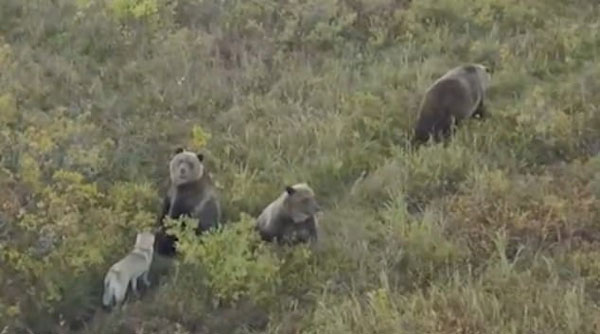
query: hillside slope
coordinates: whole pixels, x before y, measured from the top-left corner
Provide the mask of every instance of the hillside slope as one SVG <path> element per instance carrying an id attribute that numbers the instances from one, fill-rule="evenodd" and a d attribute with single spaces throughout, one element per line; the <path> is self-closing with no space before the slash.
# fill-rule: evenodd
<path id="1" fill-rule="evenodd" d="M 251 0 L 2 0 L 0 8 L 0 333 L 598 333 L 600 329 L 600 93 L 600 6 L 596 0 Z M 106 313 L 99 308 L 105 271 L 132 247 L 136 231 L 153 225 L 168 178 L 168 161 L 178 145 L 202 152 L 221 192 L 226 227 L 199 240 L 182 231 L 182 254 L 175 262 L 156 257 L 151 274 L 152 287 L 138 298 L 132 296 L 123 312 Z M 465 62 L 481 62 L 495 69 L 488 102 L 489 120 L 465 122 L 450 143 L 412 150 L 408 143 L 422 94 L 432 81 L 452 67 Z M 260 244 L 252 230 L 252 219 L 290 183 L 309 182 L 325 210 L 320 222 L 321 242 L 317 248 L 282 249 Z M 351 196 L 352 184 L 365 169 L 370 173 Z"/>

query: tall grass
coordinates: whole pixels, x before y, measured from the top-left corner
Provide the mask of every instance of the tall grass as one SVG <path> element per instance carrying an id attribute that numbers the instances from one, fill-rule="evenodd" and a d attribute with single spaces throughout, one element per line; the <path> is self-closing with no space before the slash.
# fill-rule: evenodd
<path id="1" fill-rule="evenodd" d="M 600 7 L 594 0 L 419 0 L 220 1 L 212 0 L 2 0 L 0 10 L 0 333 L 377 333 L 598 333 L 600 329 L 599 201 L 600 191 L 600 94 Z M 125 310 L 109 313 L 99 309 L 103 275 L 109 266 L 128 252 L 139 229 L 153 225 L 168 178 L 168 161 L 177 145 L 204 152 L 207 166 L 221 192 L 225 228 L 198 239 L 182 234 L 182 256 L 175 261 L 156 257 L 151 270 L 152 287 L 139 298 L 130 295 Z M 495 70 L 487 101 L 491 118 L 483 122 L 465 122 L 449 144 L 410 149 L 409 140 L 423 91 L 450 67 L 469 62 L 481 62 Z M 288 183 L 309 182 L 326 211 L 320 220 L 320 243 L 315 247 L 283 248 L 262 244 L 251 229 L 252 220 Z M 351 194 L 350 189 L 363 170 L 369 172 Z"/>

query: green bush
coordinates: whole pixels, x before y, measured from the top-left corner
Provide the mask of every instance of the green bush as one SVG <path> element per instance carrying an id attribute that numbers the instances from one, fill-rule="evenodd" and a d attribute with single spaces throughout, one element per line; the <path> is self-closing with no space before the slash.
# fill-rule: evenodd
<path id="1" fill-rule="evenodd" d="M 0 333 L 198 333 L 394 333 L 398 331 L 436 333 L 597 333 L 600 284 L 597 257 L 600 181 L 599 94 L 600 8 L 596 0 L 479 0 L 376 0 L 278 1 L 196 0 L 2 0 L 0 10 Z M 124 310 L 107 314 L 100 310 L 103 274 L 132 248 L 137 230 L 153 227 L 168 183 L 168 162 L 178 145 L 205 154 L 207 167 L 221 195 L 224 227 L 200 237 L 180 230 L 182 255 L 171 259 L 155 255 L 151 272 L 152 286 L 139 296 L 129 295 Z M 450 68 L 464 62 L 481 62 L 493 68 L 493 84 L 487 96 L 490 119 L 463 123 L 450 143 L 413 149 L 409 143 L 419 104 L 427 87 Z M 252 227 L 254 218 L 291 183 L 309 182 L 325 210 L 319 218 L 319 241 L 315 246 L 282 247 L 261 243 Z M 352 187 L 364 170 L 369 174 Z"/>
<path id="2" fill-rule="evenodd" d="M 280 284 L 279 277 L 280 262 L 264 243 L 260 243 L 260 239 L 254 229 L 254 220 L 246 215 L 242 215 L 240 221 L 220 230 L 207 235 L 199 242 L 192 230 L 193 224 L 187 223 L 185 233 L 180 233 L 179 248 L 183 257 L 182 262 L 183 266 L 200 268 L 204 272 L 203 278 L 204 284 L 211 289 L 217 304 L 235 302 L 242 297 L 249 297 L 258 302 L 267 299 L 273 298 Z"/>

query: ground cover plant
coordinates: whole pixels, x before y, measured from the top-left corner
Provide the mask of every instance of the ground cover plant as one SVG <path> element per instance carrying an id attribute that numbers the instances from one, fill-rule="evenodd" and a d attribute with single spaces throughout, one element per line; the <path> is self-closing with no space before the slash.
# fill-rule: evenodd
<path id="1" fill-rule="evenodd" d="M 600 333 L 600 311 L 600 4 L 595 0 L 252 0 L 1 0 L 0 15 L 0 333 L 552 333 Z M 123 311 L 107 313 L 100 308 L 103 274 L 133 246 L 136 231 L 153 226 L 168 179 L 168 161 L 177 146 L 203 152 L 222 197 L 224 227 L 198 239 L 189 231 L 179 231 L 182 255 L 175 261 L 155 257 L 151 276 L 152 286 L 139 297 L 130 296 Z M 421 96 L 432 81 L 453 66 L 476 61 L 494 69 L 488 100 L 490 118 L 484 122 L 465 122 L 448 145 L 433 145 L 414 150 L 409 141 Z M 320 220 L 320 243 L 315 247 L 280 248 L 261 243 L 252 228 L 253 218 L 290 183 L 309 182 L 325 211 Z M 369 175 L 351 189 L 362 171 Z"/>

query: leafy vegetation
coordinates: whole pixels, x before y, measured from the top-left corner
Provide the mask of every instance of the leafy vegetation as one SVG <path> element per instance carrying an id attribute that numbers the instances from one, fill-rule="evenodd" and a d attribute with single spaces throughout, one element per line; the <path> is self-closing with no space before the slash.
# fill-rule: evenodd
<path id="1" fill-rule="evenodd" d="M 600 112 L 600 7 L 596 0 L 302 0 L 28 0 L 0 1 L 0 324 L 1 333 L 466 333 L 598 333 L 600 329 Z M 226 226 L 197 240 L 189 231 L 180 231 L 182 255 L 175 262 L 155 256 L 151 276 L 152 286 L 139 297 L 131 296 L 122 312 L 105 313 L 100 307 L 103 274 L 132 247 L 136 231 L 153 226 L 168 178 L 167 164 L 176 146 L 202 151 L 221 193 Z M 495 69 L 488 104 L 491 118 L 484 122 L 466 122 L 447 146 L 435 145 L 413 150 L 408 143 L 422 94 L 433 80 L 455 65 L 478 61 Z M 252 229 L 253 219 L 288 183 L 309 182 L 325 210 L 320 222 L 320 244 L 316 247 L 281 248 L 261 243 Z M 351 186 L 364 169 L 371 172 L 350 194 Z"/>

